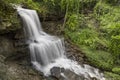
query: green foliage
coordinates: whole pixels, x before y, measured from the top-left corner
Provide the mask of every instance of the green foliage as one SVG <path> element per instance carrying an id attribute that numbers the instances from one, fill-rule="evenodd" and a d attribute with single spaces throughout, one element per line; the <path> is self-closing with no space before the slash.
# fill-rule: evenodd
<path id="1" fill-rule="evenodd" d="M 110 49 L 111 49 L 110 52 L 111 50 L 114 57 L 115 55 L 115 58 L 119 59 L 120 53 L 120 35 L 116 35 L 118 36 L 112 36 L 111 40 Z"/>
<path id="2" fill-rule="evenodd" d="M 5 30 L 6 31 L 1 31 L 0 34 L 5 33 L 10 31 L 15 30 L 21 27 L 19 25 L 19 20 L 17 20 L 17 15 L 15 11 L 10 4 L 6 4 L 8 3 L 3 0 L 1 0 L 0 3 L 0 28 L 1 30 Z"/>
<path id="3" fill-rule="evenodd" d="M 100 28 L 105 29 L 106 29 L 111 25 L 115 23 L 119 23 L 120 21 L 120 16 L 119 18 L 120 14 L 119 15 L 120 11 L 120 7 L 119 6 L 117 7 L 112 6 L 104 2 L 101 2 L 97 3 L 97 4 L 94 9 L 95 18 L 100 22 Z"/>
<path id="4" fill-rule="evenodd" d="M 100 1 L 101 0 L 80 0 L 80 6 L 81 4 L 80 9 L 80 13 L 85 13 L 93 11 L 94 7 L 96 4 L 96 3 Z"/>
<path id="5" fill-rule="evenodd" d="M 10 5 L 10 3 L 23 5 L 25 7 L 30 8 L 36 10 L 42 15 L 46 15 L 48 13 L 48 9 L 47 8 L 45 4 L 44 6 L 44 2 L 39 3 L 39 2 L 31 0 L 5 0 L 4 2 L 9 5 Z"/>
<path id="6" fill-rule="evenodd" d="M 76 13 L 79 9 L 80 4 L 79 6 L 80 0 L 61 0 L 61 4 L 60 4 L 62 9 L 67 9 L 68 7 L 68 11 L 74 13 Z"/>
<path id="7" fill-rule="evenodd" d="M 112 8 L 113 7 L 111 7 L 107 4 L 103 2 L 99 1 L 101 2 L 98 2 L 94 8 L 94 15 L 95 13 L 96 17 L 101 17 L 99 16 L 104 15 L 110 12 L 111 12 Z"/>
<path id="8" fill-rule="evenodd" d="M 68 37 L 71 37 L 71 40 L 76 43 L 81 45 L 85 45 L 93 47 L 95 47 L 95 44 L 98 38 L 96 37 L 97 35 L 98 34 L 94 32 L 96 31 L 89 29 L 81 29 L 83 30 L 79 30 L 79 32 L 75 31 L 77 32 L 71 32 L 68 34 L 66 34 L 70 36 Z"/>
<path id="9" fill-rule="evenodd" d="M 89 28 L 82 28 L 84 29 L 74 27 L 73 28 L 77 30 L 75 31 L 71 31 L 71 28 L 70 31 L 68 27 L 66 30 L 66 36 L 67 34 L 69 38 L 75 43 L 79 45 L 85 45 L 90 47 L 94 49 L 101 49 L 105 50 L 105 48 L 109 46 L 106 45 L 108 44 L 106 40 L 103 38 L 98 36 L 100 35 L 93 29 Z"/>
<path id="10" fill-rule="evenodd" d="M 108 47 L 109 45 L 109 50 L 114 58 L 115 60 L 114 61 L 118 63 L 119 62 L 120 50 L 120 26 L 119 21 L 120 23 L 120 17 L 118 16 L 120 16 L 119 12 L 120 14 L 120 9 L 118 5 L 118 7 L 112 6 L 104 2 L 100 2 L 96 5 L 94 13 L 96 14 L 96 18 L 98 19 L 100 23 L 100 27 L 101 33 L 105 34 L 104 35 L 104 38 L 109 42 Z"/>
<path id="11" fill-rule="evenodd" d="M 114 55 L 114 62 L 118 64 L 120 64 L 119 60 L 120 52 L 120 24 L 117 22 L 112 22 L 114 23 L 110 23 L 105 27 L 101 29 L 105 30 L 105 35 L 106 33 L 105 39 L 106 37 L 108 42 L 109 40 L 108 48 L 109 46 L 109 51 L 112 55 L 113 57 Z"/>
<path id="12" fill-rule="evenodd" d="M 43 5 L 45 4 L 41 3 L 43 2 L 39 3 L 32 0 L 28 0 L 25 2 L 22 3 L 27 6 L 27 7 L 38 11 L 38 13 L 43 14 L 41 15 L 46 15 L 48 12 L 47 7 Z"/>
<path id="13" fill-rule="evenodd" d="M 120 14 L 120 9 L 118 8 L 113 8 L 112 11 L 105 15 L 100 17 L 101 23 L 100 21 L 101 27 L 102 25 L 104 29 L 106 25 L 106 29 L 107 27 L 107 26 L 118 23 L 120 22 L 120 17 L 118 16 L 120 16 L 119 12 Z"/>
<path id="14" fill-rule="evenodd" d="M 60 4 L 61 0 L 43 0 L 44 5 L 49 9 L 47 10 L 51 13 L 50 14 L 58 15 L 57 16 L 61 14 L 62 13 Z M 64 12 L 64 11 L 63 10 L 63 12 Z"/>
<path id="15" fill-rule="evenodd" d="M 105 76 L 107 79 L 105 80 L 120 80 L 120 75 L 118 74 L 117 74 L 110 72 L 105 72 Z"/>
<path id="16" fill-rule="evenodd" d="M 1 17 L 8 18 L 6 17 L 10 17 L 10 14 L 11 16 L 14 11 L 12 7 L 3 1 L 0 1 L 0 7 Z M 8 12 L 9 12 L 9 13 L 8 14 Z M 6 16 L 7 15 L 9 16 Z"/>
<path id="17" fill-rule="evenodd" d="M 89 10 L 91 10 L 91 8 L 88 8 L 87 5 L 90 7 L 91 5 L 91 4 L 89 5 L 88 3 L 91 3 L 87 0 L 88 1 L 84 0 L 82 1 L 80 0 L 80 3 L 85 3 L 81 5 L 78 6 L 80 7 L 76 9 L 75 10 L 75 11 L 71 9 L 74 5 L 69 3 L 68 7 L 69 5 L 73 5 L 68 8 L 67 13 L 67 17 L 66 22 L 65 31 L 67 38 L 68 38 L 73 42 L 80 47 L 80 48 L 85 54 L 90 62 L 94 65 L 105 70 L 107 70 L 112 71 L 112 67 L 114 72 L 119 72 L 119 69 L 114 69 L 115 65 L 119 65 L 120 63 L 119 56 L 120 58 L 120 31 L 119 25 L 120 19 L 120 8 L 118 5 L 117 7 L 110 4 L 106 1 L 99 0 L 92 4 L 93 5 L 96 6 L 92 8 L 94 8 L 94 12 L 93 13 L 87 13 L 87 16 L 84 12 L 87 8 L 88 10 L 86 11 L 89 12 Z M 75 13 L 79 11 L 77 10 L 79 9 L 80 12 L 82 10 L 83 12 Z M 65 5 L 64 8 L 68 6 L 66 5 Z M 117 80 L 117 78 L 115 79 Z M 67 4 L 67 1 L 66 2 Z M 82 45 L 84 46 L 81 46 Z"/>
<path id="18" fill-rule="evenodd" d="M 87 10 L 93 10 L 94 7 L 99 0 L 61 0 L 61 5 L 62 9 L 66 9 L 67 5 L 69 6 L 69 11 L 74 11 L 74 12 L 78 11 L 78 8 L 80 13 L 82 12 L 80 11 L 85 12 Z"/>
<path id="19" fill-rule="evenodd" d="M 26 0 L 5 0 L 5 1 L 7 4 L 12 3 L 20 4 L 21 3 L 25 1 Z"/>
<path id="20" fill-rule="evenodd" d="M 72 41 L 76 43 L 76 44 L 87 45 L 93 47 L 95 47 L 95 45 L 94 45 L 96 42 L 98 38 L 97 39 L 96 34 L 93 33 L 96 31 L 89 29 L 91 30 L 87 29 L 82 29 L 82 30 L 79 28 L 84 28 L 88 25 L 86 25 L 84 15 L 80 14 L 79 15 L 80 5 L 77 3 L 81 3 L 85 2 L 83 3 L 87 2 L 88 4 L 88 1 L 74 0 L 76 1 L 71 0 L 73 1 L 69 0 L 63 0 L 61 1 L 62 7 L 63 8 L 67 7 L 66 8 L 66 18 L 65 16 L 66 20 L 65 31 L 66 35 L 68 35 Z"/>
<path id="21" fill-rule="evenodd" d="M 113 59 L 111 55 L 107 52 L 100 50 L 96 50 L 86 46 L 82 46 L 80 45 L 81 50 L 85 53 L 86 53 L 86 55 L 91 64 L 93 64 L 93 65 L 102 69 L 111 71 L 111 69 L 112 69 L 114 65 L 113 64 Z"/>
<path id="22" fill-rule="evenodd" d="M 70 14 L 72 15 L 67 15 L 68 17 L 68 21 L 66 23 L 67 28 L 71 31 L 76 31 L 77 28 L 78 30 L 77 26 L 78 28 L 77 24 L 78 26 L 78 15 L 74 14 Z"/>
<path id="23" fill-rule="evenodd" d="M 119 5 L 120 3 L 120 1 L 118 0 L 107 0 L 105 1 L 113 5 Z"/>
<path id="24" fill-rule="evenodd" d="M 112 69 L 113 72 L 119 74 L 120 74 L 120 67 L 116 67 Z"/>

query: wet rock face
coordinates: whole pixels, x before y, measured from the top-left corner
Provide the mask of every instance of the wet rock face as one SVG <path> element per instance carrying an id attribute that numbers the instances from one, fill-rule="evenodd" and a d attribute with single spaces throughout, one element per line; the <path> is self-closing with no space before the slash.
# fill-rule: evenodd
<path id="1" fill-rule="evenodd" d="M 42 22 L 42 27 L 46 33 L 47 32 L 49 34 L 56 35 L 54 36 L 59 36 L 64 35 L 64 32 L 61 27 L 62 27 L 63 21 L 61 20 L 59 21 L 50 21 Z"/>
<path id="2" fill-rule="evenodd" d="M 17 31 L 15 32 L 17 33 L 4 34 L 0 35 L 0 80 L 56 80 L 55 78 L 51 77 L 45 77 L 40 73 L 37 72 L 39 71 L 35 71 L 32 66 L 30 62 L 30 58 L 28 46 L 25 41 L 24 33 L 23 30 L 19 30 Z"/>
<path id="3" fill-rule="evenodd" d="M 2 56 L 7 57 L 14 53 L 15 53 L 15 48 L 14 48 L 11 40 L 5 37 L 0 37 L 0 55 L 4 55 Z"/>
<path id="4" fill-rule="evenodd" d="M 18 68 L 22 65 L 17 65 L 19 64 L 26 63 L 23 65 L 28 65 L 26 61 L 28 60 L 26 59 L 26 60 L 24 59 L 26 55 L 28 55 L 28 50 L 27 50 L 25 45 L 24 47 L 24 42 L 26 41 L 22 41 L 22 38 L 18 37 L 20 38 L 16 37 L 16 38 L 14 37 L 20 33 L 17 32 L 15 33 L 4 34 L 0 35 L 0 80 L 18 80 L 17 78 L 15 79 L 13 78 L 19 75 L 14 75 L 17 74 L 21 74 L 19 73 L 23 74 L 19 71 L 21 71 L 23 70 L 21 69 L 17 71 L 14 71 L 15 69 L 17 70 L 17 68 Z M 10 62 L 15 62 L 13 61 L 17 61 L 19 62 L 12 64 L 14 65 L 10 65 Z M 17 67 L 15 66 L 16 63 Z M 20 75 L 18 76 L 21 77 Z M 22 59 L 22 63 L 21 61 Z M 26 78 L 25 80 L 27 80 Z M 28 57 L 27 58 L 29 59 Z"/>
<path id="5" fill-rule="evenodd" d="M 20 34 L 19 31 L 15 33 L 14 36 L 8 36 L 8 34 L 2 35 L 0 37 L 0 80 L 44 80 L 44 77 L 40 75 L 37 71 L 33 70 L 32 66 L 31 66 L 30 62 L 29 49 L 28 51 L 27 47 L 25 43 L 25 40 L 23 40 L 23 36 L 20 36 L 24 34 L 23 33 L 22 34 L 20 30 Z"/>

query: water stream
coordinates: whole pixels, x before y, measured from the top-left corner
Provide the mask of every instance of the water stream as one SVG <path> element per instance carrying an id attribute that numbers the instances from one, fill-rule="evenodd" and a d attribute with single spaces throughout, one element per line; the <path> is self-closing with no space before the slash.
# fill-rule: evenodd
<path id="1" fill-rule="evenodd" d="M 82 66 L 80 65 L 75 61 L 68 59 L 65 54 L 64 40 L 59 38 L 55 36 L 52 36 L 46 33 L 42 30 L 41 24 L 39 20 L 38 16 L 35 10 L 26 9 L 19 7 L 17 7 L 17 11 L 21 18 L 23 22 L 23 25 L 25 29 L 25 33 L 27 40 L 28 45 L 29 43 L 29 47 L 31 58 L 31 63 L 33 64 L 34 68 L 38 70 L 39 71 L 43 72 L 45 76 L 49 76 L 51 74 L 50 69 L 52 69 L 54 67 L 58 67 L 66 69 L 68 69 L 76 74 L 81 75 L 82 75 L 87 79 L 89 80 L 90 77 L 95 77 L 99 80 L 105 80 L 102 73 L 100 73 L 98 69 L 95 68 L 85 64 Z"/>

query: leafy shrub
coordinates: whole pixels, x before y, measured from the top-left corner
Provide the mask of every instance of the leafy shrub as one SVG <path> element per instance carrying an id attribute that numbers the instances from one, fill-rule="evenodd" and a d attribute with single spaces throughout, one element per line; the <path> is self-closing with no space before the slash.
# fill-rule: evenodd
<path id="1" fill-rule="evenodd" d="M 83 29 L 78 32 L 76 32 L 69 34 L 68 34 L 74 42 L 79 44 L 84 45 L 93 46 L 97 39 L 96 36 L 98 34 L 93 33 L 95 32 L 90 29 Z M 74 35 L 72 38 L 71 34 L 74 34 L 78 37 L 74 37 Z M 75 38 L 76 38 L 76 39 L 75 40 Z"/>
<path id="2" fill-rule="evenodd" d="M 66 32 L 66 34 L 72 41 L 78 45 L 85 45 L 90 47 L 94 49 L 101 49 L 99 50 L 103 49 L 102 50 L 104 49 L 104 51 L 106 46 L 107 48 L 107 44 L 105 40 L 104 39 L 100 39 L 98 36 L 98 34 L 94 29 L 86 28 L 84 29 L 76 28 L 74 28 L 78 30 L 76 31 L 72 31 L 68 30 L 68 27 L 65 32 Z"/>
<path id="3" fill-rule="evenodd" d="M 116 67 L 112 69 L 113 72 L 119 74 L 120 74 L 120 67 Z"/>
<path id="4" fill-rule="evenodd" d="M 75 30 L 79 28 L 77 28 L 78 22 L 78 15 L 74 14 L 70 14 L 72 15 L 68 15 L 68 19 L 66 23 L 67 28 L 72 31 L 77 31 Z"/>
<path id="5" fill-rule="evenodd" d="M 115 23 L 120 22 L 120 16 L 119 18 L 120 14 L 119 15 L 120 12 L 120 8 L 119 7 L 115 7 L 108 4 L 104 2 L 101 2 L 97 3 L 97 4 L 94 9 L 95 18 L 100 22 L 100 28 L 104 28 L 105 29 L 106 28 L 110 25 Z"/>

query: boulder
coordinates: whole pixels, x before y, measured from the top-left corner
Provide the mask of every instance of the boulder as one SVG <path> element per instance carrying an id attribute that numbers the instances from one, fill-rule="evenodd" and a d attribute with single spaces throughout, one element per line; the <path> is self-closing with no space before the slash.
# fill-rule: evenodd
<path id="1" fill-rule="evenodd" d="M 58 80 L 84 80 L 84 77 L 82 76 L 80 76 L 69 70 L 65 70 L 64 68 L 54 67 L 50 70 L 51 72 L 51 76 L 56 78 Z"/>

